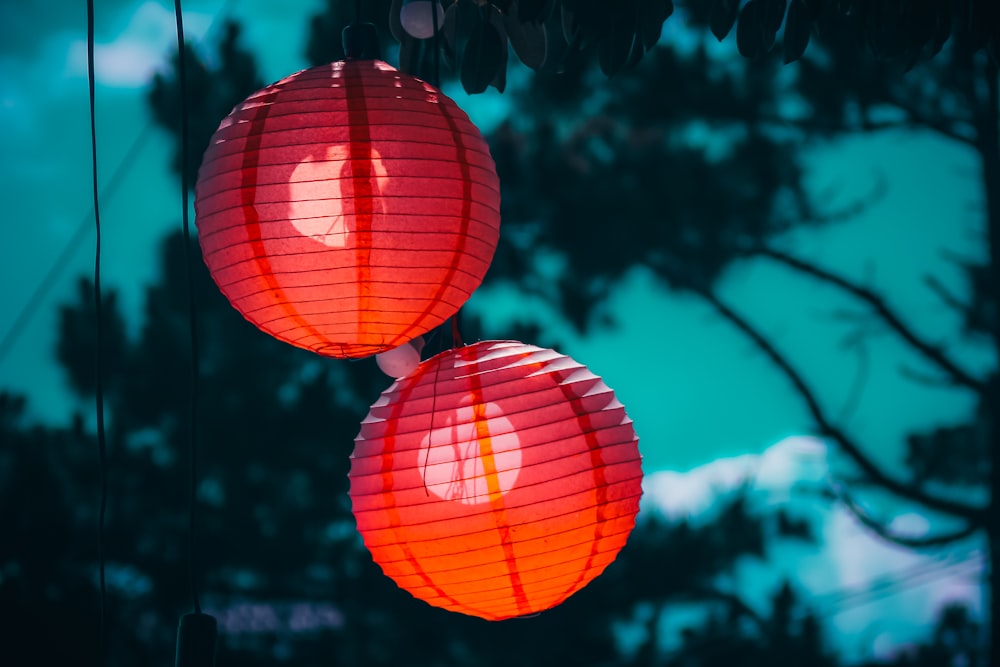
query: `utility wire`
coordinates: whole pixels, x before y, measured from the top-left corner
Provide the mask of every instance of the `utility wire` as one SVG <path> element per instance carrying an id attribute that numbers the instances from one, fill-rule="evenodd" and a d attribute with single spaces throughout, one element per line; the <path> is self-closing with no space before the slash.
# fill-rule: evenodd
<path id="1" fill-rule="evenodd" d="M 954 562 L 919 564 L 885 579 L 875 582 L 872 586 L 862 589 L 843 589 L 830 592 L 812 601 L 829 606 L 827 610 L 820 613 L 824 616 L 834 616 L 854 608 L 867 605 L 899 594 L 907 590 L 967 571 L 971 573 L 977 567 L 982 567 L 983 559 L 981 554 L 976 553 Z"/>
<path id="2" fill-rule="evenodd" d="M 104 531 L 107 500 L 107 461 L 103 387 L 103 313 L 101 289 L 101 236 L 96 124 L 95 60 L 94 55 L 95 38 L 94 21 L 94 0 L 87 0 L 87 56 L 92 167 L 93 200 L 96 237 L 94 271 L 94 293 L 96 324 L 96 412 L 100 478 L 100 500 L 98 518 L 98 553 L 100 600 L 99 640 L 101 664 L 107 664 L 109 655 L 107 625 L 107 604 L 104 544 Z"/>
<path id="3" fill-rule="evenodd" d="M 197 454 L 198 392 L 200 365 L 197 331 L 197 316 L 194 265 L 190 247 L 192 242 L 189 219 L 188 193 L 189 147 L 186 87 L 186 62 L 182 5 L 181 0 L 175 0 L 175 11 L 178 52 L 178 63 L 177 68 L 180 108 L 181 174 L 180 180 L 184 253 L 187 272 L 190 347 L 191 351 L 190 382 L 190 442 L 189 527 L 188 549 L 191 592 L 195 612 L 201 614 L 201 602 L 197 583 L 196 536 Z"/>
<path id="4" fill-rule="evenodd" d="M 70 264 L 70 260 L 79 249 L 90 231 L 94 213 L 89 210 L 78 224 L 76 229 L 37 286 L 11 326 L 0 340 L 0 364 L 10 352 L 46 297 Z M 149 121 L 134 141 L 113 173 L 111 178 L 100 194 L 100 198 L 107 204 L 113 198 L 141 152 L 150 136 L 153 122 Z"/>
<path id="5" fill-rule="evenodd" d="M 658 658 L 665 660 L 669 660 L 683 656 L 704 658 L 730 651 L 733 647 L 725 642 L 717 642 L 703 644 L 699 646 L 686 646 L 659 653 Z M 793 615 L 793 620 L 802 621 L 811 613 L 817 619 L 829 618 L 851 609 L 866 605 L 896 594 L 900 591 L 892 592 L 852 602 L 834 609 L 819 610 L 815 609 L 806 610 L 801 608 Z M 931 583 L 955 574 L 960 570 L 971 570 L 977 563 L 982 561 L 981 554 L 976 553 L 961 560 L 943 567 L 936 567 L 938 571 L 928 576 L 917 585 Z M 812 605 L 816 602 L 815 598 L 811 600 L 799 599 L 799 604 L 807 604 Z M 832 591 L 833 594 L 842 593 L 853 593 L 857 591 Z M 910 568 L 914 575 L 918 568 Z M 924 570 L 935 569 L 934 565 L 928 569 L 925 565 Z M 907 582 L 900 580 L 899 585 Z M 904 576 L 912 578 L 913 574 Z"/>

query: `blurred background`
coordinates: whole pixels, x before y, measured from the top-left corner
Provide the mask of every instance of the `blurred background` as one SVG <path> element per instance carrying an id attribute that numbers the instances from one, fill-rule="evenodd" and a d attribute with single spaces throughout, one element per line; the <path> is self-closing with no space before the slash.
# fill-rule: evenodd
<path id="1" fill-rule="evenodd" d="M 490 143 L 503 188 L 501 245 L 487 278 L 462 312 L 463 339 L 514 338 L 567 353 L 606 379 L 636 424 L 646 477 L 638 526 L 617 561 L 589 587 L 540 617 L 494 623 L 458 616 L 418 603 L 379 572 L 354 531 L 345 476 L 359 421 L 390 380 L 371 361 L 330 360 L 278 343 L 243 321 L 196 262 L 202 357 L 199 510 L 203 604 L 220 621 L 219 665 L 478 665 L 987 664 L 989 559 L 977 512 L 987 504 L 997 340 L 996 288 L 990 277 L 989 229 L 1000 229 L 1000 163 L 996 64 L 968 33 L 956 32 L 937 53 L 933 37 L 914 45 L 851 3 L 791 2 L 773 49 L 722 27 L 729 2 L 679 2 L 664 22 L 666 2 L 626 2 L 635 39 L 618 40 L 619 10 L 580 0 L 521 4 L 543 8 L 523 22 L 516 2 L 463 2 L 498 35 L 502 53 L 464 74 L 462 33 L 441 62 L 442 88 L 472 117 Z M 5 3 L 0 11 L 0 172 L 8 233 L 0 252 L 0 460 L 0 622 L 14 664 L 98 664 L 97 523 L 99 476 L 94 424 L 93 226 L 84 2 Z M 104 249 L 109 502 L 106 547 L 112 663 L 124 665 L 164 664 L 173 656 L 177 617 L 187 611 L 188 310 L 180 200 L 176 37 L 172 5 L 148 1 L 96 2 L 97 129 Z M 189 0 L 185 5 L 193 174 L 210 135 L 232 106 L 261 86 L 307 66 L 340 58 L 340 29 L 353 19 L 354 3 L 339 1 Z M 429 46 L 393 37 L 390 1 L 363 2 L 363 15 L 378 25 L 385 60 L 425 74 Z M 789 58 L 794 12 L 815 11 L 809 44 L 801 58 Z"/>

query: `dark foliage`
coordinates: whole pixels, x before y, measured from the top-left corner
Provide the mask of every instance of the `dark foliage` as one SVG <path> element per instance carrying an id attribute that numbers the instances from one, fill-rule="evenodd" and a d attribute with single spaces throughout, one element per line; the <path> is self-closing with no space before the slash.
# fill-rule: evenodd
<path id="1" fill-rule="evenodd" d="M 733 260 L 777 234 L 814 217 L 802 190 L 797 137 L 773 132 L 767 118 L 778 105 L 773 70 L 713 62 L 702 49 L 687 57 L 662 46 L 639 66 L 624 72 L 604 87 L 602 95 L 589 96 L 584 87 L 562 88 L 589 78 L 584 63 L 554 79 L 540 75 L 518 103 L 519 111 L 489 138 L 502 184 L 505 234 L 487 281 L 510 280 L 553 301 L 579 329 L 586 329 L 594 312 L 618 280 L 636 265 L 644 265 L 671 285 L 711 286 Z M 562 261 L 566 267 L 555 277 L 539 274 L 546 258 Z M 558 115 L 561 109 L 590 108 L 588 115 Z"/>
<path id="2" fill-rule="evenodd" d="M 468 93 L 480 93 L 491 85 L 501 91 L 505 90 L 508 43 L 523 64 L 537 71 L 561 71 L 581 53 L 595 54 L 604 74 L 611 77 L 640 62 L 659 40 L 664 23 L 675 13 L 674 0 L 442 0 L 446 18 L 441 33 L 440 48 Z M 871 59 L 903 63 L 908 69 L 919 61 L 933 58 L 953 36 L 996 59 L 1000 56 L 1000 8 L 991 0 L 952 1 L 940 0 L 688 0 L 677 5 L 687 24 L 708 30 L 721 42 L 735 29 L 739 54 L 754 61 L 769 55 L 781 42 L 785 64 L 797 61 L 806 52 L 812 36 L 845 31 L 853 49 Z M 435 75 L 430 45 L 405 33 L 398 19 L 403 0 L 382 0 L 368 4 L 361 18 L 387 27 L 399 45 L 401 68 L 431 81 Z M 315 65 L 341 58 L 336 31 L 355 18 L 349 3 L 329 2 L 327 10 L 313 19 L 308 57 Z"/>

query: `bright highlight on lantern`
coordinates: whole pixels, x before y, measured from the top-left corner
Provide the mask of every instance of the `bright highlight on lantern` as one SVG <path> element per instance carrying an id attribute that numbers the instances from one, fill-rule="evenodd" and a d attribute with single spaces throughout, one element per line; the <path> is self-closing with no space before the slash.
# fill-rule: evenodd
<path id="1" fill-rule="evenodd" d="M 373 227 L 385 221 L 375 219 L 386 215 L 380 196 L 388 187 L 388 174 L 377 151 L 372 148 L 368 157 L 371 170 L 365 181 L 371 192 L 355 193 L 353 187 L 355 179 L 353 164 L 346 145 L 327 146 L 324 156 L 318 159 L 310 156 L 298 164 L 292 172 L 289 184 L 289 217 L 295 228 L 302 234 L 331 247 L 344 248 L 355 241 L 350 237 L 358 231 L 354 225 L 359 217 L 356 196 L 369 196 L 371 200 L 371 212 Z M 328 197 L 331 182 L 342 182 L 341 197 Z"/>
<path id="2" fill-rule="evenodd" d="M 205 154 L 199 174 L 195 202 L 200 241 L 205 261 L 221 291 L 246 319 L 273 337 L 327 357 L 363 357 L 393 349 L 435 328 L 453 315 L 479 286 L 492 260 L 499 234 L 499 184 L 488 146 L 467 115 L 439 90 L 378 60 L 349 60 L 303 70 L 254 93 L 221 122 Z"/>
<path id="3" fill-rule="evenodd" d="M 365 544 L 386 575 L 417 598 L 439 607 L 495 621 L 535 613 L 557 606 L 600 574 L 615 558 L 633 528 L 641 494 L 642 474 L 636 434 L 622 406 L 601 379 L 565 355 L 513 341 L 487 341 L 445 352 L 427 360 L 389 387 L 372 407 L 358 434 L 350 472 L 352 509 Z"/>
<path id="4" fill-rule="evenodd" d="M 470 504 L 493 502 L 513 488 L 521 466 L 520 442 L 513 426 L 494 402 L 479 405 L 463 407 L 441 417 L 438 413 L 434 413 L 435 426 L 431 428 L 421 447 L 420 457 L 423 462 L 420 470 L 426 489 L 440 498 Z"/>

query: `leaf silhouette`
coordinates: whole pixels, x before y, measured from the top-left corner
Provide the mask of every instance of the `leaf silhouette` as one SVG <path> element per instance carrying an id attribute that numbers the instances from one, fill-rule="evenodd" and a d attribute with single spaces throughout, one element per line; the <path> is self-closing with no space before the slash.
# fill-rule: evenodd
<path id="1" fill-rule="evenodd" d="M 739 0 L 716 0 L 711 8 L 710 17 L 710 27 L 712 32 L 720 42 L 725 38 L 732 29 L 736 21 L 739 14 Z"/>
<path id="2" fill-rule="evenodd" d="M 784 36 L 784 62 L 787 64 L 799 59 L 803 54 L 809 42 L 810 37 L 811 23 L 808 16 L 809 11 L 802 0 L 792 0 L 786 22 Z"/>
<path id="3" fill-rule="evenodd" d="M 641 44 L 647 50 L 652 48 L 659 40 L 664 22 L 673 14 L 674 5 L 672 0 L 641 0 L 638 30 L 641 37 Z"/>
<path id="4" fill-rule="evenodd" d="M 537 70 L 541 68 L 545 62 L 548 48 L 546 30 L 544 25 L 533 20 L 523 21 L 516 18 L 516 10 L 519 6 L 519 0 L 512 0 L 512 11 L 503 16 L 503 21 L 507 36 L 514 51 L 523 64 L 532 69 Z"/>
<path id="5" fill-rule="evenodd" d="M 538 22 L 544 22 L 551 14 L 555 5 L 552 0 L 514 0 L 511 4 L 511 9 L 507 13 L 510 15 L 516 15 L 518 22 L 523 23 L 531 21 Z"/>
<path id="6" fill-rule="evenodd" d="M 739 16 L 737 27 L 737 47 L 740 54 L 747 58 L 753 59 L 758 57 L 766 51 L 759 20 L 761 12 L 760 11 L 759 0 L 750 0 L 743 8 Z"/>
<path id="7" fill-rule="evenodd" d="M 495 78 L 498 70 L 504 62 L 504 56 L 503 52 L 506 48 L 506 44 L 494 25 L 486 17 L 481 17 L 478 28 L 471 36 L 463 52 L 461 65 L 460 76 L 463 87 L 468 94 L 475 94 L 483 92 Z"/>
<path id="8" fill-rule="evenodd" d="M 609 23 L 606 27 L 606 32 L 598 47 L 598 57 L 600 66 L 605 75 L 611 77 L 623 68 L 628 62 L 636 36 L 635 30 L 636 22 L 635 4 L 630 0 L 623 0 L 610 6 L 606 12 Z"/>

